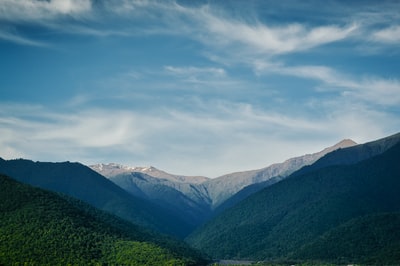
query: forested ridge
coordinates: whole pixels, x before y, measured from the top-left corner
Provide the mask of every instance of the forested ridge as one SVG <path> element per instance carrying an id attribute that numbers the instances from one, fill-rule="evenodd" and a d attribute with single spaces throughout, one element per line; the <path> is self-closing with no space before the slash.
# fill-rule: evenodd
<path id="1" fill-rule="evenodd" d="M 187 235 L 188 227 L 187 223 L 183 221 L 168 210 L 158 205 L 146 200 L 141 199 L 132 195 L 103 176 L 94 171 L 88 167 L 79 163 L 65 162 L 34 162 L 30 160 L 21 159 L 9 160 L 4 160 L 0 158 L 0 173 L 7 175 L 20 182 L 51 191 L 62 193 L 85 202 L 96 208 L 109 212 L 131 222 L 157 231 L 163 233 L 182 238 Z"/>
<path id="2" fill-rule="evenodd" d="M 275 260 L 314 261 L 318 263 L 350 263 L 396 265 L 400 264 L 400 239 L 398 235 L 400 227 L 399 215 L 400 209 L 400 143 L 382 154 L 352 165 L 339 165 L 326 167 L 301 175 L 294 175 L 249 197 L 237 205 L 229 209 L 194 232 L 187 240 L 194 246 L 201 249 L 214 258 L 223 259 Z"/>
<path id="3" fill-rule="evenodd" d="M 197 265 L 205 263 L 197 252 L 193 250 L 183 243 L 166 236 L 159 235 L 92 207 L 80 201 L 58 194 L 22 184 L 4 175 L 0 175 L 0 264 L 11 265 L 27 263 L 31 265 L 60 265 L 75 264 L 81 265 L 94 264 L 151 265 Z"/>

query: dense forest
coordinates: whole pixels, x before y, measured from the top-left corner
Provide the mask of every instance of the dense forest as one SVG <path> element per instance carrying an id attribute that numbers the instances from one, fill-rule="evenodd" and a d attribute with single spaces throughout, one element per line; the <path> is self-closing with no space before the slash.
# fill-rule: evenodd
<path id="1" fill-rule="evenodd" d="M 248 259 L 253 260 L 286 259 L 332 263 L 398 264 L 400 255 L 400 237 L 396 237 L 400 228 L 399 218 L 400 206 L 400 143 L 382 154 L 352 165 L 339 165 L 326 167 L 301 175 L 294 175 L 249 197 L 237 205 L 229 209 L 194 232 L 187 240 L 194 246 L 201 249 L 214 258 L 225 259 Z"/>
<path id="2" fill-rule="evenodd" d="M 79 163 L 65 162 L 34 162 L 30 160 L 19 159 L 13 160 L 4 160 L 0 158 L 0 173 L 7 175 L 23 183 L 32 185 L 43 189 L 62 193 L 83 201 L 97 208 L 114 214 L 133 223 L 152 229 L 156 231 L 182 238 L 187 235 L 190 228 L 186 222 L 177 217 L 170 211 L 158 205 L 134 196 L 112 182 L 103 176 L 92 170 L 88 167 Z"/>
<path id="3" fill-rule="evenodd" d="M 58 194 L 22 184 L 8 177 L 0 175 L 0 264 L 9 265 L 24 264 L 37 265 L 76 264 L 80 265 L 95 264 L 153 265 L 200 265 L 205 263 L 197 252 L 191 249 L 186 244 L 141 228 L 114 216 L 98 210 L 80 201 Z"/>

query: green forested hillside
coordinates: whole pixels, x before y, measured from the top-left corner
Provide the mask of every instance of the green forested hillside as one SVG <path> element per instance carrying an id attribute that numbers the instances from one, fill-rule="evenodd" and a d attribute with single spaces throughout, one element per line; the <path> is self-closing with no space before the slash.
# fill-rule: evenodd
<path id="1" fill-rule="evenodd" d="M 334 233 L 352 219 L 358 218 L 362 219 L 365 215 L 396 212 L 400 212 L 400 145 L 398 144 L 382 154 L 353 165 L 327 167 L 302 175 L 296 175 L 288 178 L 249 197 L 234 207 L 229 209 L 194 232 L 187 241 L 215 258 L 244 258 L 257 260 L 282 259 L 317 260 L 329 262 L 333 259 L 327 253 L 320 252 L 318 257 L 310 256 L 313 252 L 312 247 L 306 249 L 306 245 L 315 241 L 329 232 Z M 353 256 L 347 256 L 349 263 L 367 261 L 379 264 L 379 259 L 372 256 L 368 257 L 363 253 L 358 253 L 358 246 L 350 243 L 351 239 L 339 237 L 343 234 L 336 234 L 337 238 L 335 245 L 346 247 Z M 392 257 L 387 260 L 396 260 L 400 247 L 399 241 L 392 245 L 384 245 L 387 234 L 383 234 L 379 245 L 372 244 L 365 249 L 378 249 L 377 253 L 387 248 L 384 254 Z M 392 226 L 390 216 L 381 216 L 389 221 L 380 223 L 377 231 L 388 232 L 386 225 Z M 357 237 L 363 238 L 360 230 Z"/>
<path id="2" fill-rule="evenodd" d="M 34 265 L 78 264 L 83 265 L 100 263 L 132 265 L 194 265 L 203 263 L 198 254 L 184 244 L 166 237 L 148 231 L 116 217 L 95 209 L 84 203 L 67 197 L 19 183 L 10 178 L 0 175 L 0 264 L 11 265 L 27 263 Z"/>
<path id="3" fill-rule="evenodd" d="M 132 222 L 161 232 L 180 237 L 186 236 L 191 229 L 190 225 L 172 212 L 153 203 L 134 196 L 101 175 L 87 167 L 78 163 L 64 162 L 59 163 L 37 162 L 22 159 L 12 160 L 4 160 L 0 158 L 0 174 L 4 174 L 13 178 L 21 182 L 52 191 L 59 192 L 84 201 L 95 207 L 112 213 L 122 218 Z"/>
<path id="4" fill-rule="evenodd" d="M 331 230 L 319 237 L 314 241 L 304 246 L 292 255 L 293 258 L 313 260 L 315 261 L 328 260 L 340 264 L 344 264 L 350 261 L 356 261 L 361 264 L 372 265 L 376 264 L 385 265 L 398 265 L 400 262 L 400 213 L 380 213 L 370 215 L 362 216 L 351 220 Z"/>
<path id="5" fill-rule="evenodd" d="M 327 154 L 311 165 L 304 167 L 295 173 L 295 175 L 300 175 L 308 173 L 328 166 L 341 165 L 351 165 L 378 155 L 381 154 L 400 142 L 400 133 L 398 133 L 378 140 L 372 141 L 367 143 L 345 148 L 335 150 Z"/>

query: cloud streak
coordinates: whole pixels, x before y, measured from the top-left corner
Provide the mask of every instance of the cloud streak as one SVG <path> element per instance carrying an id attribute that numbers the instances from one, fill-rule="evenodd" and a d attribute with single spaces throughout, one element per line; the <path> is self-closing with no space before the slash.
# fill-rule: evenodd
<path id="1" fill-rule="evenodd" d="M 348 74 L 341 73 L 329 67 L 325 66 L 301 65 L 303 66 L 286 66 L 282 63 L 272 64 L 261 62 L 257 62 L 254 64 L 255 70 L 258 74 L 265 73 L 263 74 L 272 73 L 314 80 L 319 81 L 318 90 L 327 91 L 339 91 L 343 96 L 367 102 L 369 104 L 378 104 L 384 106 L 396 106 L 400 104 L 400 81 L 396 79 L 384 79 L 379 77 L 367 76 L 356 78 Z"/>
<path id="2" fill-rule="evenodd" d="M 49 45 L 43 42 L 32 40 L 30 39 L 19 35 L 15 30 L 11 31 L 0 27 L 0 39 L 14 43 L 21 45 L 33 46 L 40 47 L 49 47 Z"/>
<path id="3" fill-rule="evenodd" d="M 360 36 L 371 36 L 370 40 L 384 44 L 390 44 L 398 42 L 399 25 L 376 31 L 372 31 L 371 25 L 366 23 L 365 17 L 358 14 L 353 15 L 354 19 L 346 22 L 337 20 L 336 24 L 328 23 L 321 25 L 309 25 L 299 22 L 295 22 L 272 25 L 255 18 L 250 22 L 233 16 L 217 5 L 209 4 L 198 6 L 183 6 L 174 1 L 128 0 L 99 1 L 94 4 L 89 0 L 54 0 L 48 1 L 26 0 L 3 0 L 0 4 L 0 20 L 4 20 L 19 27 L 25 23 L 33 23 L 62 32 L 100 37 L 117 35 L 125 37 L 152 34 L 163 34 L 184 36 L 200 41 L 208 47 L 212 47 L 222 52 L 228 48 L 238 51 L 242 54 L 257 56 L 258 55 L 278 56 L 290 53 L 303 52 L 324 45 L 349 39 L 360 40 Z M 35 42 L 22 41 L 24 37 L 12 36 L 10 32 L 5 39 L 29 45 Z M 74 23 L 81 20 L 85 21 L 85 26 Z M 138 23 L 141 19 L 146 19 L 146 24 Z M 373 14 L 378 17 L 384 14 Z"/>
<path id="4" fill-rule="evenodd" d="M 205 25 L 206 38 L 202 41 L 210 45 L 218 44 L 223 47 L 238 44 L 244 45 L 249 52 L 252 51 L 256 53 L 271 55 L 283 54 L 307 50 L 322 45 L 342 40 L 350 36 L 352 32 L 356 31 L 358 27 L 356 24 L 341 27 L 335 25 L 312 27 L 306 27 L 298 23 L 272 27 L 261 23 L 253 24 L 248 24 L 240 21 L 222 18 L 215 15 L 210 12 L 202 11 L 198 17 L 199 22 Z"/>
<path id="5" fill-rule="evenodd" d="M 83 14 L 90 12 L 91 8 L 91 0 L 53 0 L 49 1 L 27 0 L 2 0 L 0 4 L 0 19 L 11 21 L 25 21 L 27 22 L 45 20 L 49 20 L 57 18 L 61 16 L 69 15 L 68 16 L 78 17 Z"/>
<path id="6" fill-rule="evenodd" d="M 371 39 L 372 40 L 376 42 L 392 44 L 399 44 L 400 42 L 400 25 L 396 25 L 386 28 L 373 32 Z"/>
<path id="7" fill-rule="evenodd" d="M 266 166 L 293 156 L 318 150 L 337 141 L 338 136 L 355 137 L 355 141 L 365 141 L 378 136 L 383 132 L 370 128 L 371 123 L 385 124 L 389 118 L 378 112 L 363 110 L 359 112 L 350 111 L 347 106 L 343 106 L 342 110 L 332 113 L 329 119 L 310 119 L 306 117 L 289 115 L 259 110 L 250 105 L 225 102 L 207 102 L 207 112 L 198 112 L 197 107 L 193 106 L 193 112 L 184 112 L 178 109 L 170 109 L 157 113 L 148 113 L 138 112 L 127 109 L 87 109 L 66 114 L 49 112 L 46 108 L 15 105 L 10 104 L 3 109 L 0 120 L 0 148 L 6 158 L 23 157 L 48 161 L 73 159 L 86 163 L 104 162 L 110 156 L 119 162 L 131 165 L 147 165 L 152 164 L 167 170 L 172 169 L 184 174 L 196 174 L 216 176 L 232 171 L 236 171 Z M 276 151 L 272 155 L 270 149 Z M 332 142 L 327 144 L 326 139 Z"/>

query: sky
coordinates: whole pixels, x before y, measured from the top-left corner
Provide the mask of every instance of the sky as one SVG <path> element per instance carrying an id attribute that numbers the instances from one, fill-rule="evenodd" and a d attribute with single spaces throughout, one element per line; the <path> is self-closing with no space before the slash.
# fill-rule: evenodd
<path id="1" fill-rule="evenodd" d="M 0 0 L 0 157 L 6 159 L 25 158 L 37 161 L 77 161 L 87 165 L 112 162 L 132 166 L 154 166 L 170 173 L 214 177 L 233 172 L 260 168 L 300 155 L 316 152 L 347 138 L 363 143 L 397 133 L 400 129 L 400 1 L 305 1 L 283 0 L 214 1 L 178 0 L 174 1 L 130 0 Z"/>

